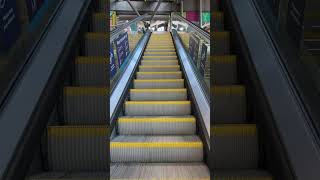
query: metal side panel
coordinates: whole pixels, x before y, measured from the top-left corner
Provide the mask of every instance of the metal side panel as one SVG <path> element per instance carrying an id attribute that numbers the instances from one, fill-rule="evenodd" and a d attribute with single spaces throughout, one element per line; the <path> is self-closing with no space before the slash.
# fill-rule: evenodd
<path id="1" fill-rule="evenodd" d="M 1 144 L 0 153 L 0 179 L 20 179 L 27 167 L 26 161 L 20 162 L 22 157 L 25 160 L 29 158 L 24 153 L 30 153 L 32 141 L 36 141 L 40 135 L 35 133 L 41 132 L 38 128 L 42 128 L 47 119 L 41 119 L 42 114 L 37 111 L 40 105 L 44 105 L 43 98 L 47 99 L 48 94 L 43 94 L 44 92 L 48 93 L 48 86 L 54 88 L 49 83 L 54 84 L 58 82 L 49 82 L 53 77 L 53 72 L 60 72 L 55 68 L 61 64 L 60 58 L 67 55 L 63 55 L 66 45 L 71 46 L 71 41 L 77 33 L 91 3 L 91 0 L 79 0 L 75 1 L 64 1 L 59 10 L 49 25 L 46 33 L 42 38 L 32 55 L 28 65 L 22 74 L 20 78 L 16 83 L 15 87 L 7 99 L 7 102 L 2 109 L 0 116 L 0 140 Z"/>
<path id="2" fill-rule="evenodd" d="M 258 12 L 256 11 L 252 2 L 248 0 L 244 1 L 230 0 L 228 2 L 234 14 L 237 18 L 239 28 L 245 41 L 244 43 L 251 56 L 251 60 L 258 76 L 266 98 L 268 100 L 273 117 L 273 123 L 277 128 L 277 134 L 285 151 L 289 166 L 295 179 L 300 180 L 318 180 L 320 176 L 320 159 L 319 148 L 317 145 L 314 135 L 309 126 L 305 111 L 303 109 L 296 96 L 296 91 L 289 80 L 288 75 L 281 63 L 280 57 L 264 27 L 263 23 L 258 16 Z"/>

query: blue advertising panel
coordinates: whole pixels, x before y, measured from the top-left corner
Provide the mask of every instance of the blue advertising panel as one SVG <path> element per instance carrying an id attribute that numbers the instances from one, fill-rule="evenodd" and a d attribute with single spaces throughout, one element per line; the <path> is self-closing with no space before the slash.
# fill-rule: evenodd
<path id="1" fill-rule="evenodd" d="M 202 75 L 204 76 L 206 64 L 207 56 L 207 47 L 203 42 L 202 47 L 200 58 L 200 71 L 201 75 Z"/>
<path id="2" fill-rule="evenodd" d="M 31 21 L 41 7 L 44 1 L 45 0 L 26 0 L 27 9 L 29 18 L 30 22 Z"/>
<path id="3" fill-rule="evenodd" d="M 190 35 L 189 44 L 189 50 L 190 56 L 195 63 L 196 64 L 198 63 L 196 62 L 198 57 L 199 51 L 199 43 L 200 39 L 198 38 L 193 34 Z"/>
<path id="4" fill-rule="evenodd" d="M 112 79 L 116 73 L 117 71 L 116 65 L 115 63 L 114 52 L 112 44 L 110 44 L 110 51 L 109 55 L 110 67 L 110 79 Z"/>
<path id="5" fill-rule="evenodd" d="M 5 52 L 10 49 L 13 44 L 17 39 L 20 33 L 20 26 L 18 17 L 17 12 L 16 4 L 15 1 L 11 0 L 0 0 L 0 42 L 1 52 Z"/>
<path id="6" fill-rule="evenodd" d="M 130 52 L 129 47 L 128 34 L 126 33 L 124 33 L 120 35 L 119 36 L 115 41 L 117 54 L 118 60 L 118 64 L 119 68 L 120 68 L 126 58 L 129 54 Z"/>

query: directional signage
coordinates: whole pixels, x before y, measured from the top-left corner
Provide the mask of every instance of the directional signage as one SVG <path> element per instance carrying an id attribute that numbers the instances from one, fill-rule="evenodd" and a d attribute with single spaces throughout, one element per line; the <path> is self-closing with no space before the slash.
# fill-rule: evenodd
<path id="1" fill-rule="evenodd" d="M 4 52 L 8 51 L 15 42 L 17 39 L 20 33 L 20 26 L 18 17 L 17 12 L 16 4 L 14 0 L 0 0 L 0 43 L 1 51 Z"/>
<path id="2" fill-rule="evenodd" d="M 118 65 L 120 69 L 121 65 L 125 62 L 124 61 L 129 54 L 130 52 L 129 47 L 128 34 L 126 33 L 124 33 L 120 35 L 119 36 L 115 41 L 117 54 L 118 60 Z"/>
<path id="3" fill-rule="evenodd" d="M 191 59 L 193 60 L 196 65 L 197 63 L 197 62 L 199 51 L 199 45 L 200 39 L 193 34 L 191 34 L 189 40 L 189 51 Z"/>
<path id="4" fill-rule="evenodd" d="M 26 1 L 27 9 L 30 22 L 41 7 L 44 1 L 45 0 L 24 0 Z"/>
<path id="5" fill-rule="evenodd" d="M 204 75 L 206 66 L 207 56 L 207 49 L 208 51 L 207 45 L 203 43 L 202 45 L 200 59 L 200 71 L 201 75 L 205 76 Z"/>
<path id="6" fill-rule="evenodd" d="M 112 79 L 116 73 L 117 71 L 115 60 L 113 47 L 111 43 L 110 46 L 110 52 L 109 57 L 110 65 L 109 69 L 110 67 L 110 79 Z"/>

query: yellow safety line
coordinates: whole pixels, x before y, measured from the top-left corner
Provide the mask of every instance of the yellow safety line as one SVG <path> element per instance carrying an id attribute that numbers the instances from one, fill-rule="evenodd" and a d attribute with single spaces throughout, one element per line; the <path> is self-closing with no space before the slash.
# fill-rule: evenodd
<path id="1" fill-rule="evenodd" d="M 178 65 L 162 65 L 156 66 L 152 65 L 154 66 L 145 65 L 141 65 L 138 67 L 143 68 L 180 68 L 180 66 Z"/>
<path id="2" fill-rule="evenodd" d="M 107 126 L 49 126 L 47 129 L 48 136 L 58 136 L 62 137 L 69 136 L 105 136 L 108 134 L 108 130 Z"/>
<path id="3" fill-rule="evenodd" d="M 179 63 L 178 62 L 178 60 L 155 60 L 151 61 L 147 60 L 142 60 L 142 63 L 157 63 L 168 62 L 166 63 L 171 62 Z"/>
<path id="4" fill-rule="evenodd" d="M 136 83 L 141 82 L 157 82 L 155 83 L 160 82 L 182 82 L 185 80 L 183 79 L 134 79 L 134 82 L 138 82 Z"/>
<path id="5" fill-rule="evenodd" d="M 130 89 L 130 92 L 142 92 L 140 93 L 145 92 L 185 92 L 188 90 L 186 89 Z"/>
<path id="6" fill-rule="evenodd" d="M 191 101 L 127 101 L 126 100 L 125 105 L 187 105 L 191 104 Z"/>
<path id="7" fill-rule="evenodd" d="M 257 128 L 255 124 L 221 124 L 219 125 L 214 125 L 214 126 L 210 128 L 211 133 L 216 136 L 232 136 L 236 135 L 249 136 L 256 136 L 257 134 Z"/>
<path id="8" fill-rule="evenodd" d="M 111 148 L 202 148 L 203 146 L 202 142 L 111 142 L 110 145 Z"/>
<path id="9" fill-rule="evenodd" d="M 90 87 L 65 87 L 64 90 L 64 94 L 67 95 L 90 95 L 88 94 L 93 95 L 107 95 L 108 89 L 106 88 Z"/>
<path id="10" fill-rule="evenodd" d="M 196 119 L 192 117 L 186 118 L 171 118 L 167 117 L 169 118 L 119 118 L 118 121 L 120 123 L 164 123 L 162 122 L 173 123 L 181 122 L 190 123 L 195 123 L 196 121 Z"/>
<path id="11" fill-rule="evenodd" d="M 145 59 L 145 57 L 152 58 L 169 58 L 167 57 L 173 58 L 177 58 L 177 56 L 144 56 Z"/>

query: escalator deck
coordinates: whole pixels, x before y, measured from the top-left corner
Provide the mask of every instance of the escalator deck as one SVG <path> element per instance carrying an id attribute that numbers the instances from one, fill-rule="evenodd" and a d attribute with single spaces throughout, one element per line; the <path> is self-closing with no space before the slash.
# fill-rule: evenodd
<path id="1" fill-rule="evenodd" d="M 152 33 L 143 56 L 130 93 L 130 99 L 124 103 L 125 110 L 124 115 L 118 119 L 118 134 L 112 139 L 110 144 L 111 154 L 111 165 L 110 173 L 111 179 L 210 179 L 208 167 L 203 163 L 203 145 L 201 140 L 196 134 L 196 118 L 191 115 L 191 103 L 188 99 L 187 92 L 184 82 L 170 32 L 158 34 Z"/>

